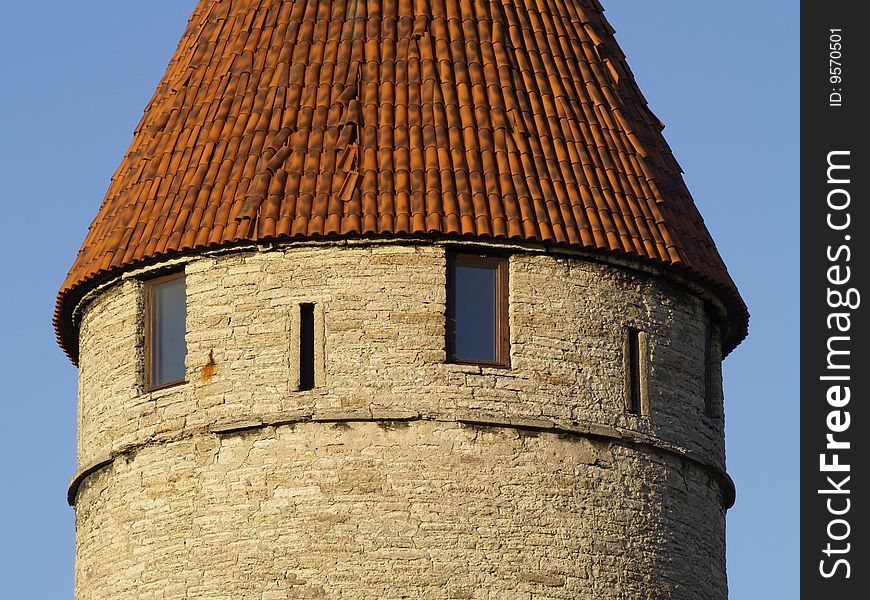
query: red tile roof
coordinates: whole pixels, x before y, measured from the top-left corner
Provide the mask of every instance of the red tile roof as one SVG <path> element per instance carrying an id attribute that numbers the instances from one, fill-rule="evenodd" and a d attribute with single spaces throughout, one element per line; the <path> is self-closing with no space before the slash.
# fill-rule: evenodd
<path id="1" fill-rule="evenodd" d="M 490 240 L 509 239 L 612 252 L 678 268 L 712 289 L 727 303 L 731 325 L 725 350 L 733 348 L 747 333 L 748 313 L 685 186 L 680 169 L 661 133 L 662 125 L 646 105 L 597 0 L 200 0 L 171 62 L 149 105 L 59 295 L 55 323 L 60 343 L 75 361 L 78 337 L 71 316 L 73 303 L 102 277 L 149 259 L 243 241 L 328 236 L 460 236 Z"/>

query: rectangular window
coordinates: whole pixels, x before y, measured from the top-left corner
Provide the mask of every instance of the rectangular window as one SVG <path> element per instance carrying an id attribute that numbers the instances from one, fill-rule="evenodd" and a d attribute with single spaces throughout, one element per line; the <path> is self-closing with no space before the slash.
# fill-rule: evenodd
<path id="1" fill-rule="evenodd" d="M 625 362 L 626 374 L 627 409 L 631 413 L 642 416 L 649 416 L 649 408 L 647 373 L 647 333 L 629 327 L 626 345 L 626 358 Z"/>
<path id="2" fill-rule="evenodd" d="M 487 365 L 501 367 L 509 367 L 508 302 L 508 259 L 464 254 L 455 254 L 450 257 L 448 263 L 448 309 L 447 346 L 449 359 L 455 363 Z"/>
<path id="3" fill-rule="evenodd" d="M 292 305 L 289 316 L 290 324 L 288 332 L 290 390 L 295 391 L 308 391 L 325 385 L 325 306 L 322 302 L 306 299 Z"/>
<path id="4" fill-rule="evenodd" d="M 706 416 L 711 418 L 715 417 L 713 378 L 712 325 L 708 322 L 705 327 L 704 354 L 704 398 L 705 412 Z"/>
<path id="5" fill-rule="evenodd" d="M 147 281 L 146 286 L 146 389 L 153 390 L 185 382 L 186 334 L 186 291 L 184 273 L 179 273 Z"/>
<path id="6" fill-rule="evenodd" d="M 314 304 L 308 303 L 302 303 L 300 307 L 300 345 L 299 390 L 312 390 L 315 386 L 315 331 Z"/>

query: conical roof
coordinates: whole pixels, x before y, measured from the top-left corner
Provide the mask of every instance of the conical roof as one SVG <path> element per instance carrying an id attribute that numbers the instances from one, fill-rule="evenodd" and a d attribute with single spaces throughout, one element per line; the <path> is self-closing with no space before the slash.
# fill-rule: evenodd
<path id="1" fill-rule="evenodd" d="M 527 241 L 613 253 L 676 268 L 714 290 L 727 305 L 731 324 L 725 345 L 728 352 L 746 335 L 747 311 L 685 186 L 680 169 L 662 135 L 662 125 L 648 108 L 596 0 L 200 0 L 167 70 L 148 106 L 59 294 L 55 322 L 60 343 L 75 361 L 78 352 L 72 308 L 87 290 L 123 268 L 160 257 L 233 243 L 300 237 L 460 236 L 490 240 Z"/>

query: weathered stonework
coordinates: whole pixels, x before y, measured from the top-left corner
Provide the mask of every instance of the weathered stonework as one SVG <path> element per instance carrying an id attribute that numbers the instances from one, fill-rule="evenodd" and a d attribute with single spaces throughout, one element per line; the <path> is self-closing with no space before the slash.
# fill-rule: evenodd
<path id="1" fill-rule="evenodd" d="M 80 331 L 79 473 L 70 491 L 77 513 L 76 597 L 80 600 L 111 598 L 680 598 L 725 599 L 723 494 L 727 496 L 720 372 L 714 372 L 715 417 L 704 416 L 704 332 L 709 316 L 701 299 L 667 280 L 580 258 L 519 251 L 510 255 L 510 370 L 447 364 L 445 350 L 446 246 L 399 243 L 300 244 L 203 256 L 187 262 L 187 384 L 145 393 L 143 367 L 142 282 L 133 275 L 105 288 L 84 307 Z M 629 327 L 646 332 L 649 417 L 626 411 L 624 343 Z M 316 386 L 298 392 L 298 306 L 305 301 L 316 304 Z M 714 366 L 719 364 L 719 340 L 714 328 Z"/>

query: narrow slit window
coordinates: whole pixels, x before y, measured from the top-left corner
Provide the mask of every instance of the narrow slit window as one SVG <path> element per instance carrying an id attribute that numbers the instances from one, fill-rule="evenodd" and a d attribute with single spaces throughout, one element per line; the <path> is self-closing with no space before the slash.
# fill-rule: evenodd
<path id="1" fill-rule="evenodd" d="M 712 347 L 713 337 L 711 324 L 708 322 L 705 327 L 704 352 L 704 403 L 706 416 L 711 418 L 715 417 L 714 395 L 713 376 L 713 356 Z"/>
<path id="2" fill-rule="evenodd" d="M 649 415 L 647 384 L 646 333 L 629 327 L 626 345 L 626 389 L 628 398 L 627 407 L 628 411 L 636 415 L 645 416 Z"/>
<path id="3" fill-rule="evenodd" d="M 146 389 L 153 390 L 185 382 L 186 334 L 186 287 L 183 273 L 179 273 L 146 282 Z"/>
<path id="4" fill-rule="evenodd" d="M 629 410 L 634 414 L 640 414 L 640 363 L 639 340 L 639 331 L 630 328 L 628 341 L 629 391 Z"/>
<path id="5" fill-rule="evenodd" d="M 300 345 L 299 386 L 299 390 L 312 390 L 315 386 L 315 305 L 311 303 L 302 303 L 300 307 Z"/>
<path id="6" fill-rule="evenodd" d="M 507 260 L 503 258 L 458 254 L 451 257 L 448 267 L 448 354 L 451 362 L 507 367 L 509 354 L 507 312 Z"/>

